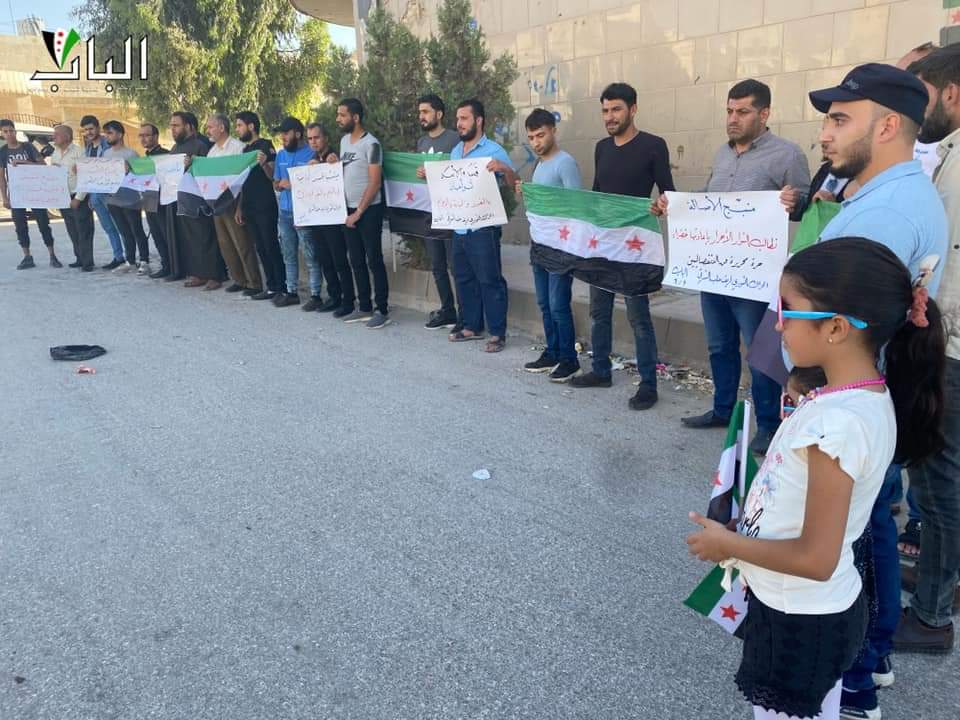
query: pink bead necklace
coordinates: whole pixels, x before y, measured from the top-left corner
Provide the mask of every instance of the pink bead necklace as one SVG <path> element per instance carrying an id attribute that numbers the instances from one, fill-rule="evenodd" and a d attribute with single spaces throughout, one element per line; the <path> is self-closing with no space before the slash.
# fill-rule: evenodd
<path id="1" fill-rule="evenodd" d="M 845 391 L 875 386 L 885 385 L 885 377 L 881 376 L 878 378 L 868 379 L 834 387 L 827 386 L 816 388 L 812 390 L 804 396 L 804 400 L 812 400 L 820 396 Z"/>

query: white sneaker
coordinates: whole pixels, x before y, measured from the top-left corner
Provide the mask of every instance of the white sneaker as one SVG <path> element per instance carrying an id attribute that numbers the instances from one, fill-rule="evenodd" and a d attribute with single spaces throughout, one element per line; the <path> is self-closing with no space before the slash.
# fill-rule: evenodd
<path id="1" fill-rule="evenodd" d="M 148 260 L 139 262 L 137 271 L 138 275 L 149 275 L 152 273 L 152 269 L 151 265 Z"/>
<path id="2" fill-rule="evenodd" d="M 136 269 L 136 266 L 130 263 L 124 262 L 116 268 L 112 272 L 120 274 L 131 272 L 131 271 Z"/>

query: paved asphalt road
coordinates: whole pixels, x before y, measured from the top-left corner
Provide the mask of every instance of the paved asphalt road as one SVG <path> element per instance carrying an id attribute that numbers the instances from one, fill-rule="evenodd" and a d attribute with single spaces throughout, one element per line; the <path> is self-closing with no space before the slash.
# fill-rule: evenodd
<path id="1" fill-rule="evenodd" d="M 532 356 L 529 339 L 513 338 L 506 352 L 494 357 L 422 329 L 423 316 L 398 309 L 395 325 L 379 332 L 335 322 L 332 318 L 130 276 L 49 269 L 40 246 L 38 269 L 20 272 L 12 227 L 0 224 L 0 400 L 5 428 L 0 443 L 0 714 L 2 720 L 213 720 L 483 718 L 746 718 L 751 714 L 734 689 L 739 643 L 680 604 L 706 569 L 686 555 L 687 509 L 703 509 L 723 434 L 682 431 L 678 418 L 704 406 L 703 398 L 666 388 L 655 411 L 635 414 L 625 406 L 633 387 L 618 373 L 613 390 L 571 391 L 517 369 Z M 885 719 L 956 718 L 960 662 L 950 659 L 896 658 L 897 686 L 882 694 Z M 109 349 L 91 377 L 48 358 L 49 345 L 98 342 Z M 63 225 L 54 225 L 64 262 L 71 261 Z M 486 482 L 471 478 L 482 467 L 493 474 Z M 99 261 L 106 261 L 105 240 L 97 238 Z"/>

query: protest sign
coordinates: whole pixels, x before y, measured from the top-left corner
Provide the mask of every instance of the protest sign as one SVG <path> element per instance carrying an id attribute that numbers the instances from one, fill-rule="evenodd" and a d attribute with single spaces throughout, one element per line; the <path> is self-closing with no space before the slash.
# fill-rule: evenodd
<path id="1" fill-rule="evenodd" d="M 734 193 L 668 193 L 669 262 L 664 285 L 767 302 L 776 290 L 788 250 L 788 214 L 779 201 L 779 191 Z"/>
<path id="2" fill-rule="evenodd" d="M 167 205 L 176 202 L 179 183 L 184 172 L 184 154 L 180 153 L 153 156 L 156 174 L 160 187 L 160 197 L 159 201 L 161 205 Z"/>
<path id="3" fill-rule="evenodd" d="M 488 156 L 467 159 L 425 163 L 425 167 L 432 209 L 432 228 L 439 229 L 468 230 L 507 224 L 507 217 L 494 173 L 486 169 L 490 161 Z"/>
<path id="4" fill-rule="evenodd" d="M 339 225 L 344 223 L 347 213 L 343 176 L 342 163 L 338 162 L 334 164 L 324 163 L 288 168 L 293 205 L 293 218 L 295 226 Z"/>
<path id="5" fill-rule="evenodd" d="M 11 207 L 17 209 L 62 209 L 70 206 L 70 198 L 68 189 L 67 168 L 62 166 L 56 166 L 25 164 L 18 164 L 8 166 L 9 192 Z"/>
<path id="6" fill-rule="evenodd" d="M 76 191 L 85 193 L 110 194 L 117 192 L 126 174 L 126 164 L 123 159 L 101 158 L 85 158 L 77 162 L 77 180 Z"/>

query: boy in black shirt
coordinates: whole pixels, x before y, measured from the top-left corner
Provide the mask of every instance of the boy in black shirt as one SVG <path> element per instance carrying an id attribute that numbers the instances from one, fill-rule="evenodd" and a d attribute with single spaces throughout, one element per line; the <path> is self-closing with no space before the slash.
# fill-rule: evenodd
<path id="1" fill-rule="evenodd" d="M 41 155 L 31 143 L 21 143 L 17 140 L 15 126 L 11 120 L 3 118 L 0 122 L 0 132 L 5 143 L 0 149 L 0 193 L 5 208 L 11 209 L 7 171 L 8 165 L 19 164 L 44 164 Z M 12 211 L 18 242 L 23 252 L 23 258 L 17 269 L 28 269 L 36 266 L 30 251 L 29 232 L 26 209 L 18 208 Z M 51 267 L 58 268 L 63 267 L 54 252 L 54 240 L 50 227 L 47 209 L 30 209 L 49 253 Z"/>

